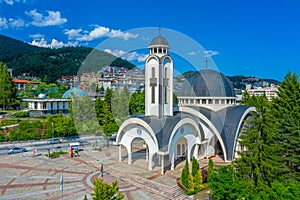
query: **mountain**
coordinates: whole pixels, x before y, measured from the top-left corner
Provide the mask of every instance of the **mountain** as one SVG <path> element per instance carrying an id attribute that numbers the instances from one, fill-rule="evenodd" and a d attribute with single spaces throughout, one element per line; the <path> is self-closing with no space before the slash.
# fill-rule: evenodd
<path id="1" fill-rule="evenodd" d="M 43 48 L 34 46 L 15 39 L 0 35 L 0 62 L 3 62 L 7 64 L 9 68 L 13 69 L 13 75 L 16 76 L 26 73 L 31 77 L 38 77 L 43 81 L 53 83 L 62 76 L 81 74 L 85 72 L 95 72 L 106 66 L 121 66 L 130 69 L 136 67 L 132 63 L 102 51 L 87 47 L 65 47 L 57 49 Z"/>
<path id="2" fill-rule="evenodd" d="M 0 61 L 8 61 L 12 59 L 14 57 L 21 55 L 25 53 L 30 53 L 38 50 L 42 48 L 34 46 L 33 46 L 15 39 L 2 35 L 0 35 Z"/>

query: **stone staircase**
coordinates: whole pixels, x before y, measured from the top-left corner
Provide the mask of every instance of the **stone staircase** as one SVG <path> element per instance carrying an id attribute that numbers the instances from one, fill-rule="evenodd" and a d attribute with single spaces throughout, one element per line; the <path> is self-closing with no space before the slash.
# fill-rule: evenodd
<path id="1" fill-rule="evenodd" d="M 188 198 L 188 196 L 183 193 L 180 188 L 176 185 L 171 187 L 142 177 L 132 174 L 124 172 L 121 172 L 112 168 L 107 168 L 107 173 L 108 173 L 125 181 L 135 186 L 145 190 L 149 192 L 153 193 L 165 198 L 165 199 L 176 200 L 183 200 Z"/>

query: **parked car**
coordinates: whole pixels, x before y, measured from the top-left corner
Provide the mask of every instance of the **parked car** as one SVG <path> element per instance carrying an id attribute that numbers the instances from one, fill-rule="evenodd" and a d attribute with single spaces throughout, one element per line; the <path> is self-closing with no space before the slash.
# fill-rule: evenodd
<path id="1" fill-rule="evenodd" d="M 61 140 L 58 138 L 54 138 L 49 140 L 48 139 L 47 144 L 56 144 L 61 143 Z"/>
<path id="2" fill-rule="evenodd" d="M 22 147 L 13 147 L 9 149 L 8 148 L 7 153 L 10 154 L 19 153 L 23 152 L 27 152 L 27 149 Z"/>
<path id="3" fill-rule="evenodd" d="M 90 145 L 91 143 L 85 140 L 78 140 L 79 146 L 81 146 Z"/>

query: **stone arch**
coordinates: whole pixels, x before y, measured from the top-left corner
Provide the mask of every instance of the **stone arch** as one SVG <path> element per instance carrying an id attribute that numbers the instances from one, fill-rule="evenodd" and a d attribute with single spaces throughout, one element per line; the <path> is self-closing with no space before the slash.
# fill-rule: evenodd
<path id="1" fill-rule="evenodd" d="M 243 124 L 245 120 L 250 114 L 252 112 L 257 112 L 255 108 L 256 107 L 249 107 L 243 114 L 241 118 L 240 119 L 237 130 L 235 134 L 233 154 L 233 158 L 235 157 L 236 147 L 237 149 L 238 140 L 240 135 L 241 129 L 243 126 Z"/>
<path id="2" fill-rule="evenodd" d="M 116 142 L 119 145 L 123 145 L 126 149 L 128 153 L 128 164 L 132 164 L 132 143 L 136 138 L 140 138 L 144 140 L 146 145 L 147 145 L 148 161 L 148 169 L 151 171 L 153 166 L 152 163 L 153 156 L 158 150 L 157 140 L 155 136 L 153 131 L 149 125 L 142 120 L 138 118 L 131 118 L 125 121 L 124 121 L 119 130 L 117 135 Z"/>
<path id="3" fill-rule="evenodd" d="M 174 128 L 171 134 L 168 146 L 168 151 L 170 155 L 171 163 L 171 170 L 173 170 L 175 166 L 175 160 L 180 157 L 181 158 L 187 157 L 187 159 L 191 160 L 192 148 L 195 144 L 200 144 L 201 136 L 199 132 L 200 130 L 198 125 L 197 122 L 190 118 L 184 118 L 178 122 Z M 180 147 L 180 151 L 183 152 L 182 147 L 183 149 L 183 144 L 185 149 L 186 155 L 179 155 L 177 154 Z M 179 144 L 182 146 L 178 147 L 178 145 Z M 186 143 L 182 142 L 186 140 Z"/>
<path id="4" fill-rule="evenodd" d="M 224 156 L 224 161 L 227 161 L 227 154 L 225 146 L 223 141 L 220 135 L 220 134 L 214 125 L 211 123 L 209 119 L 208 119 L 202 114 L 198 111 L 191 108 L 185 107 L 179 107 L 179 111 L 185 112 L 193 115 L 198 117 L 206 123 L 209 127 L 208 127 L 214 134 L 220 143 L 220 145 L 222 149 Z"/>

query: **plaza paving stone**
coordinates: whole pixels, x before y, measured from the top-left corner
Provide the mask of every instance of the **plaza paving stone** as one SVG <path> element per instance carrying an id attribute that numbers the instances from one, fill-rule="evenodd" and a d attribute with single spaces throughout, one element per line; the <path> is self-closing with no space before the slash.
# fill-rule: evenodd
<path id="1" fill-rule="evenodd" d="M 145 160 L 145 155 L 137 153 L 133 156 L 134 161 L 132 165 L 127 165 L 126 151 L 122 150 L 123 161 L 118 163 L 118 147 L 114 146 L 108 148 L 104 147 L 101 151 L 96 150 L 92 147 L 84 147 L 84 150 L 79 152 L 79 157 L 71 158 L 69 154 L 62 155 L 58 158 L 50 159 L 41 154 L 38 156 L 33 157 L 31 151 L 23 154 L 7 155 L 1 156 L 0 163 L 0 176 L 4 178 L 0 178 L 0 199 L 9 199 L 32 200 L 47 199 L 55 200 L 61 199 L 62 192 L 59 188 L 61 173 L 63 169 L 64 181 L 64 200 L 72 200 L 83 199 L 84 195 L 91 199 L 90 195 L 93 191 L 92 181 L 99 176 L 99 168 L 102 161 L 104 164 L 104 181 L 111 183 L 117 180 L 119 184 L 119 189 L 129 200 L 136 199 L 158 200 L 165 199 L 161 196 L 150 192 L 120 178 L 112 173 L 115 169 L 119 174 L 126 173 L 134 174 L 134 176 L 144 178 L 171 187 L 176 185 L 176 180 L 180 175 L 181 169 L 184 163 L 178 164 L 173 172 L 168 170 L 165 176 L 160 175 L 160 166 L 154 166 L 153 171 L 148 171 L 148 166 Z"/>

